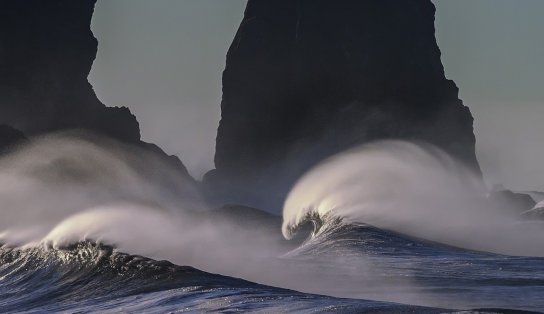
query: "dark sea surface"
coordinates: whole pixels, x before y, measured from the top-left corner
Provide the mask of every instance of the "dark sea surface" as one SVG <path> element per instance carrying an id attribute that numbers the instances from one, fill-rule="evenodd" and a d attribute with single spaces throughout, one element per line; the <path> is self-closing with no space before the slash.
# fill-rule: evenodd
<path id="1" fill-rule="evenodd" d="M 33 313 L 56 312 L 73 313 L 102 312 L 106 313 L 131 312 L 163 313 L 170 312 L 200 312 L 323 313 L 331 312 L 346 313 L 446 313 L 478 309 L 482 312 L 515 313 L 522 311 L 544 311 L 544 258 L 516 257 L 470 251 L 415 239 L 361 224 L 344 224 L 339 222 L 325 228 L 295 249 L 278 258 L 279 262 L 287 265 L 296 265 L 330 285 L 322 287 L 323 293 L 340 296 L 367 296 L 363 298 L 343 298 L 301 292 L 262 285 L 240 279 L 204 272 L 188 266 L 178 266 L 166 261 L 158 261 L 117 251 L 114 247 L 88 242 L 81 242 L 58 250 L 44 246 L 22 248 L 9 248 L 5 246 L 0 249 L 0 313 Z M 404 301 L 398 303 L 379 301 L 385 299 Z"/>

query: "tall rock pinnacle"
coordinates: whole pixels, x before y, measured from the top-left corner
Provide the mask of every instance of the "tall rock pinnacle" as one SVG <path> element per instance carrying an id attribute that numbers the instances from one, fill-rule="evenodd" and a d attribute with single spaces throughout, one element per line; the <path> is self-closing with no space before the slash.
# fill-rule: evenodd
<path id="1" fill-rule="evenodd" d="M 438 146 L 476 171 L 480 171 L 476 158 L 472 114 L 458 97 L 458 89 L 453 81 L 446 79 L 435 37 L 434 18 L 435 8 L 430 0 L 249 0 L 243 20 L 228 53 L 223 79 L 222 115 L 217 137 L 215 161 L 216 169 L 205 178 L 212 191 L 223 195 L 227 202 L 235 202 L 272 209 L 279 207 L 286 193 L 297 178 L 314 164 L 333 154 L 355 145 L 381 139 L 401 139 L 427 142 Z"/>

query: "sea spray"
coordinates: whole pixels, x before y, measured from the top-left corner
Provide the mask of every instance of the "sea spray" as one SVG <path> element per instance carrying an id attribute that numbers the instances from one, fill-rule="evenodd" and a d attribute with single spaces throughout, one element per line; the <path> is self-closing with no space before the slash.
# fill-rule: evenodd
<path id="1" fill-rule="evenodd" d="M 0 205 L 2 209 L 2 218 L 0 222 L 0 243 L 12 246 L 44 246 L 60 248 L 83 241 L 91 241 L 113 246 L 124 252 L 160 259 L 168 259 L 179 264 L 196 266 L 213 271 L 241 275 L 244 269 L 241 265 L 247 263 L 247 270 L 252 262 L 279 255 L 278 238 L 270 235 L 257 226 L 248 230 L 242 229 L 226 220 L 215 219 L 200 196 L 195 184 L 175 171 L 169 163 L 142 149 L 93 135 L 73 133 L 59 133 L 33 139 L 13 153 L 0 159 Z"/>
<path id="2" fill-rule="evenodd" d="M 49 252 L 54 255 L 87 256 L 87 246 L 107 247 L 114 256 L 126 256 L 127 265 L 121 263 L 114 267 L 130 268 L 140 255 L 157 260 L 165 259 L 175 264 L 192 266 L 203 270 L 279 287 L 334 296 L 366 298 L 425 305 L 462 305 L 467 295 L 430 294 L 422 290 L 427 283 L 420 278 L 432 274 L 430 285 L 443 284 L 441 268 L 433 268 L 438 260 L 447 260 L 457 265 L 471 265 L 476 260 L 475 267 L 462 269 L 494 280 L 503 275 L 477 265 L 488 265 L 489 256 L 455 251 L 439 245 L 434 246 L 376 228 L 361 227 L 358 223 L 351 224 L 342 213 L 344 203 L 336 201 L 335 180 L 318 182 L 332 184 L 319 195 L 321 187 L 315 186 L 312 194 L 325 201 L 311 205 L 333 204 L 334 210 L 322 212 L 308 210 L 301 212 L 301 222 L 307 217 L 312 218 L 316 229 L 312 239 L 301 246 L 278 240 L 281 235 L 279 218 L 250 219 L 241 223 L 240 211 L 218 211 L 207 208 L 192 184 L 170 168 L 168 164 L 130 145 L 71 135 L 58 134 L 32 140 L 25 146 L 0 160 L 0 190 L 3 218 L 0 224 L 4 250 L 14 248 L 23 260 L 28 252 Z M 3 270 L 15 275 L 8 284 L 20 290 L 18 278 L 30 276 L 37 285 L 43 284 L 42 276 L 56 280 L 56 272 L 44 272 L 42 267 L 23 269 L 8 263 Z M 349 196 L 360 195 L 355 187 L 361 180 L 356 176 L 339 184 Z M 488 301 L 467 304 L 487 305 L 497 301 L 496 297 L 485 299 L 487 286 L 483 285 L 479 296 Z M 82 287 L 69 280 L 58 287 L 69 292 Z M 439 167 L 455 169 L 455 163 L 429 158 Z M 517 259 L 508 259 L 501 269 L 517 270 Z M 154 278 L 136 270 L 132 275 L 152 284 Z M 96 276 L 96 294 L 109 285 Z M 403 148 L 395 152 L 379 156 L 378 160 L 388 160 L 383 156 L 402 154 Z M 339 179 L 357 169 L 352 166 L 350 171 L 335 173 Z M 51 264 L 49 253 L 37 263 Z M 529 272 L 533 277 L 535 266 L 521 272 L 524 277 Z M 405 170 L 412 175 L 421 172 L 419 168 Z M 68 258 L 66 267 L 79 268 Z M 101 274 L 103 265 L 98 262 L 96 271 Z M 388 193 L 378 193 L 385 201 Z M 503 262 L 503 257 L 491 258 Z M 526 283 L 533 287 L 535 280 Z M 537 265 L 531 260 L 528 265 Z M 456 282 L 455 276 L 448 278 Z M 509 281 L 503 283 L 508 288 Z"/>
<path id="3" fill-rule="evenodd" d="M 314 168 L 298 181 L 287 198 L 284 206 L 282 231 L 286 238 L 291 238 L 300 225 L 311 217 L 319 216 L 321 220 L 334 219 L 367 224 L 423 239 L 471 249 L 518 255 L 529 255 L 544 256 L 544 227 L 539 223 L 521 223 L 519 213 L 495 207 L 485 199 L 486 191 L 480 178 L 440 150 L 427 144 L 417 144 L 400 141 L 382 141 L 359 147 L 333 157 Z"/>
<path id="4" fill-rule="evenodd" d="M 56 224 L 73 214 L 98 206 L 119 202 L 128 202 L 153 206 L 174 213 L 173 209 L 181 207 L 193 209 L 200 208 L 202 203 L 198 193 L 193 184 L 176 173 L 172 167 L 152 154 L 132 146 L 93 136 L 83 136 L 72 134 L 54 134 L 33 139 L 16 151 L 0 159 L 0 206 L 2 210 L 2 218 L 0 222 L 0 230 L 12 229 L 8 234 L 24 234 L 26 239 L 10 239 L 17 242 L 36 240 L 46 235 Z M 26 233 L 21 230 L 31 230 Z"/>
<path id="5" fill-rule="evenodd" d="M 9 247 L 63 249 L 82 242 L 88 242 L 111 246 L 119 252 L 142 255 L 154 259 L 165 259 L 180 265 L 188 265 L 209 271 L 290 288 L 301 288 L 300 282 L 308 289 L 315 285 L 304 275 L 297 275 L 299 266 L 286 267 L 277 257 L 292 249 L 293 245 L 281 240 L 279 216 L 275 221 L 277 228 L 269 228 L 268 221 L 240 224 L 234 222 L 240 218 L 219 215 L 202 201 L 195 185 L 173 169 L 170 164 L 139 148 L 92 135 L 72 133 L 59 133 L 32 139 L 16 151 L 0 158 L 0 206 L 2 213 L 0 224 L 0 243 Z"/>

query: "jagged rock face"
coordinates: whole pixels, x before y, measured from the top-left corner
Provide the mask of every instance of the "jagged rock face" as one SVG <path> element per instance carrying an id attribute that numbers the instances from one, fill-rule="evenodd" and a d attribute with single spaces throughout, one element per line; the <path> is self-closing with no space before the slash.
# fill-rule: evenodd
<path id="1" fill-rule="evenodd" d="M 235 190 L 236 200 L 253 206 L 277 207 L 294 181 L 311 166 L 330 155 L 354 145 L 380 139 L 403 139 L 429 142 L 440 147 L 478 172 L 471 113 L 458 98 L 458 89 L 454 82 L 446 79 L 434 33 L 434 5 L 428 0 L 249 0 L 243 20 L 228 53 L 223 79 L 222 117 L 218 131 L 215 158 L 216 170 L 205 178 L 212 190 L 230 194 L 227 190 Z"/>
<path id="2" fill-rule="evenodd" d="M 3 1 L 0 7 L 0 69 L 0 123 L 6 123 L 30 135 L 63 129 L 80 128 L 91 130 L 128 142 L 136 142 L 140 140 L 139 126 L 136 119 L 127 108 L 107 108 L 99 101 L 87 79 L 97 52 L 97 41 L 89 28 L 96 0 L 19 0 L 17 1 Z"/>
<path id="3" fill-rule="evenodd" d="M 158 146 L 140 141 L 139 122 L 127 107 L 107 107 L 99 101 L 91 85 L 87 79 L 97 52 L 98 43 L 91 30 L 91 20 L 96 0 L 11 0 L 0 3 L 0 123 L 7 124 L 20 130 L 29 136 L 55 131 L 75 129 L 90 131 L 127 143 L 136 145 L 159 156 L 182 176 L 194 183 L 181 161 L 175 156 L 168 156 Z"/>

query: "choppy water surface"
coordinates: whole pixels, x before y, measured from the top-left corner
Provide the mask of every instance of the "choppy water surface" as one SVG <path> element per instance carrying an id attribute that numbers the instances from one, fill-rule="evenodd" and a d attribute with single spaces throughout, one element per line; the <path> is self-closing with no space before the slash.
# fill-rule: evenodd
<path id="1" fill-rule="evenodd" d="M 355 312 L 369 310 L 373 312 L 408 311 L 416 309 L 423 312 L 436 312 L 435 310 L 380 302 L 343 299 L 308 294 L 260 285 L 242 280 L 203 272 L 190 267 L 177 266 L 167 262 L 154 261 L 146 258 L 114 252 L 111 247 L 100 246 L 90 243 L 82 243 L 62 250 L 54 249 L 28 249 L 24 250 L 3 248 L 1 252 L 0 285 L 0 307 L 3 313 L 14 312 L 117 312 L 121 311 L 134 312 L 151 312 L 162 313 L 170 311 L 183 312 L 227 312 L 246 311 L 279 312 L 326 312 L 330 311 Z"/>
<path id="2" fill-rule="evenodd" d="M 322 277 L 320 282 L 331 285 L 320 289 L 325 293 L 341 296 L 365 297 L 365 300 L 340 298 L 304 293 L 261 285 L 239 279 L 203 272 L 190 267 L 181 266 L 117 252 L 110 247 L 88 243 L 80 243 L 64 249 L 39 248 L 11 249 L 5 247 L 1 250 L 0 283 L 0 307 L 3 312 L 41 312 L 48 311 L 71 312 L 95 312 L 140 311 L 161 313 L 170 311 L 191 312 L 241 311 L 272 312 L 353 312 L 368 311 L 373 313 L 408 312 L 427 312 L 432 313 L 451 312 L 455 309 L 512 309 L 538 311 L 544 310 L 544 258 L 514 257 L 468 251 L 412 239 L 364 225 L 338 225 L 320 234 L 279 259 L 288 269 L 302 269 L 306 276 Z M 409 305 L 366 300 L 383 298 L 406 303 Z M 436 308 L 420 308 L 408 304 L 418 304 Z"/>
<path id="3" fill-rule="evenodd" d="M 480 185 L 481 181 L 439 151 L 402 142 L 379 143 L 335 157 L 312 170 L 293 187 L 283 210 L 283 219 L 251 208 L 233 207 L 222 211 L 207 209 L 194 184 L 179 176 L 167 165 L 135 149 L 114 143 L 62 136 L 54 136 L 32 141 L 9 156 L 0 159 L 0 284 L 0 312 L 57 312 L 70 313 L 101 312 L 229 312 L 246 311 L 270 313 L 293 312 L 448 313 L 460 311 L 500 312 L 544 311 L 544 224 L 522 220 L 517 213 L 488 205 Z M 289 242 L 280 237 L 292 238 L 311 222 L 314 232 L 304 241 Z"/>

